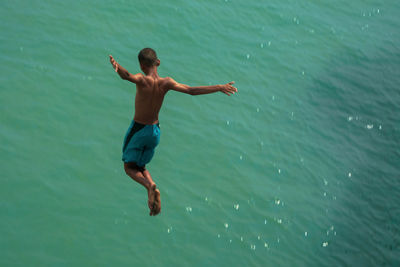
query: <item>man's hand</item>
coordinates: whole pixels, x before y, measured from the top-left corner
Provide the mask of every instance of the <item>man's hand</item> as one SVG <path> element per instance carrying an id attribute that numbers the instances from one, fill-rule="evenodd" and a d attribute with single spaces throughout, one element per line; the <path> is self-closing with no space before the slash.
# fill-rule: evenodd
<path id="1" fill-rule="evenodd" d="M 220 91 L 224 93 L 229 96 L 232 94 L 234 94 L 238 91 L 237 88 L 232 86 L 235 82 L 233 81 L 226 84 L 222 85 L 221 84 L 221 88 Z"/>
<path id="2" fill-rule="evenodd" d="M 119 66 L 120 66 L 119 63 L 117 63 L 113 57 L 111 56 L 113 55 L 109 55 L 110 61 L 110 62 L 115 70 L 115 72 L 118 72 Z"/>

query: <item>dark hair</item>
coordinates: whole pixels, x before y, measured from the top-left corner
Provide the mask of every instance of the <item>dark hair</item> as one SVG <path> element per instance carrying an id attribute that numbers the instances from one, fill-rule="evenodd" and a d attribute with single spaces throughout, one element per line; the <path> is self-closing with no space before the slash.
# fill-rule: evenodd
<path id="1" fill-rule="evenodd" d="M 150 67 L 156 65 L 157 60 L 157 56 L 155 51 L 153 49 L 149 48 L 144 48 L 139 52 L 138 57 L 139 62 L 147 67 Z"/>

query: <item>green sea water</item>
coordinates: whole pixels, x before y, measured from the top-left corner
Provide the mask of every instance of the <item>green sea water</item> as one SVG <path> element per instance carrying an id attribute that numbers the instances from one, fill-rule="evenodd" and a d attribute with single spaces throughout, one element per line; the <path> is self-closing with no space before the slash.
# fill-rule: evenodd
<path id="1" fill-rule="evenodd" d="M 0 82 L 0 266 L 400 266 L 400 18 L 400 3 L 394 0 L 340 1 L 250 1 L 228 0 L 204 1 L 56 1 L 43 0 L 17 1 L 2 0 L 0 4 Z M 159 74 L 189 85 L 221 84 L 234 80 L 240 92 L 230 97 L 219 93 L 195 97 L 175 92 L 168 93 L 160 114 L 161 142 L 148 168 L 161 192 L 162 212 L 156 217 L 148 216 L 146 190 L 125 175 L 121 159 L 122 140 L 133 116 L 135 87 L 117 77 L 108 60 L 109 54 L 132 73 L 140 72 L 136 54 L 144 47 L 154 47 L 161 61 Z"/>

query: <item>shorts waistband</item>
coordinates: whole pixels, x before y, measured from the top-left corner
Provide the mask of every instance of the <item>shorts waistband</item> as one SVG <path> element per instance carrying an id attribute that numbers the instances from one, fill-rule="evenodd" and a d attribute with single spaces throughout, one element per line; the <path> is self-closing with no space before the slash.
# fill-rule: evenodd
<path id="1" fill-rule="evenodd" d="M 135 121 L 132 122 L 134 122 L 134 126 L 136 129 L 136 126 L 139 130 L 145 127 L 145 126 L 149 126 L 156 125 L 159 127 L 160 127 L 159 122 L 156 124 L 149 125 L 140 123 Z"/>

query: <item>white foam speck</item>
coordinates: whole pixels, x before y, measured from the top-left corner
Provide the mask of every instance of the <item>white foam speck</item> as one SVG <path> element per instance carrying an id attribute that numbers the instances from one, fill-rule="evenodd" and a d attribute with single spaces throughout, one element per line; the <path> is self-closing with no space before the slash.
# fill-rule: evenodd
<path id="1" fill-rule="evenodd" d="M 323 242 L 322 245 L 323 247 L 327 247 L 328 246 L 328 242 Z"/>
<path id="2" fill-rule="evenodd" d="M 379 125 L 379 130 L 382 130 L 382 125 Z"/>
<path id="3" fill-rule="evenodd" d="M 309 236 L 308 235 L 308 232 L 306 232 L 308 231 L 304 232 L 305 237 Z"/>
<path id="4" fill-rule="evenodd" d="M 228 223 L 224 223 L 224 227 L 227 228 L 229 227 Z"/>
<path id="5" fill-rule="evenodd" d="M 281 169 L 278 169 L 278 173 L 280 174 L 281 173 Z"/>
<path id="6" fill-rule="evenodd" d="M 250 248 L 251 246 L 251 250 L 255 250 L 256 249 L 256 245 L 252 244 L 251 244 Z"/>
<path id="7" fill-rule="evenodd" d="M 352 178 L 352 173 L 350 171 L 348 174 L 349 179 L 351 176 Z"/>
<path id="8" fill-rule="evenodd" d="M 366 127 L 368 129 L 373 129 L 374 125 L 373 127 L 373 124 L 367 124 Z"/>
<path id="9" fill-rule="evenodd" d="M 227 120 L 226 123 L 228 126 L 230 124 L 229 120 Z"/>

